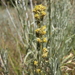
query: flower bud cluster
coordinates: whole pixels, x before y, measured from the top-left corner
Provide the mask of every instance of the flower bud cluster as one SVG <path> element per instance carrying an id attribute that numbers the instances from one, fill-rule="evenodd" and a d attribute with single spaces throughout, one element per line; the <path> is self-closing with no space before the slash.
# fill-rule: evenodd
<path id="1" fill-rule="evenodd" d="M 48 53 L 47 47 L 46 49 L 44 46 L 43 51 L 42 57 L 44 58 L 47 57 Z"/>
<path id="2" fill-rule="evenodd" d="M 46 7 L 42 5 L 36 5 L 33 11 L 35 15 L 34 16 L 36 20 L 42 20 L 43 18 L 46 14 L 45 9 L 46 11 Z"/>

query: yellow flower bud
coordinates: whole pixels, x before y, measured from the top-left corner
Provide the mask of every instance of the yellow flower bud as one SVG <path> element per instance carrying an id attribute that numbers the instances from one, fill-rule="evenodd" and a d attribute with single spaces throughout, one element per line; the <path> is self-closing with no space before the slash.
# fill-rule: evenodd
<path id="1" fill-rule="evenodd" d="M 43 42 L 47 42 L 47 38 L 43 38 Z"/>
<path id="2" fill-rule="evenodd" d="M 38 61 L 34 61 L 34 65 L 37 66 L 38 65 Z"/>
<path id="3" fill-rule="evenodd" d="M 39 73 L 42 71 L 40 69 L 36 69 L 36 72 Z"/>
<path id="4" fill-rule="evenodd" d="M 48 56 L 48 52 L 44 53 L 43 52 L 42 57 L 47 57 Z"/>
<path id="5" fill-rule="evenodd" d="M 41 43 L 43 41 L 39 38 L 37 38 L 37 42 Z"/>
<path id="6" fill-rule="evenodd" d="M 36 11 L 34 8 L 33 10 L 34 14 Z"/>
<path id="7" fill-rule="evenodd" d="M 40 19 L 40 18 L 39 14 L 35 14 L 34 16 L 36 19 Z"/>
<path id="8" fill-rule="evenodd" d="M 47 48 L 44 47 L 43 50 L 43 52 L 47 52 L 48 51 Z"/>
<path id="9" fill-rule="evenodd" d="M 41 10 L 46 10 L 46 7 L 41 4 L 42 5 L 38 5 Z"/>
<path id="10" fill-rule="evenodd" d="M 45 16 L 46 14 L 46 12 L 45 11 L 41 11 L 41 16 Z"/>
<path id="11" fill-rule="evenodd" d="M 40 31 L 40 28 L 39 28 L 34 31 L 37 33 Z"/>
<path id="12" fill-rule="evenodd" d="M 46 28 L 45 24 L 44 26 L 41 27 L 41 30 L 45 30 Z"/>

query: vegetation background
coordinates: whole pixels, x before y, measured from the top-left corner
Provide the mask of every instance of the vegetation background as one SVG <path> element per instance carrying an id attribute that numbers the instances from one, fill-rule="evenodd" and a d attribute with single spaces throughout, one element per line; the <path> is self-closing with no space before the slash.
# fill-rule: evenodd
<path id="1" fill-rule="evenodd" d="M 75 75 L 75 37 L 74 39 L 75 35 L 75 0 L 55 0 L 51 1 L 53 0 L 0 0 L 0 75 Z M 44 64 L 44 67 L 46 67 L 42 74 L 34 74 L 33 70 L 34 66 L 32 61 L 34 61 L 37 53 L 36 48 L 36 44 L 35 39 L 34 41 L 36 35 L 35 34 L 36 24 L 33 11 L 32 11 L 35 6 L 41 4 L 45 5 L 47 9 L 46 12 L 47 14 L 44 19 L 43 24 L 47 25 L 47 32 L 46 37 L 48 37 L 48 41 L 50 38 L 50 41 L 46 43 L 49 43 L 47 44 L 46 44 L 48 49 L 49 49 L 51 54 L 50 55 L 48 58 L 48 64 Z M 57 66 L 55 65 L 60 65 L 61 67 L 61 72 Z M 59 64 L 58 60 L 61 59 L 61 64 Z M 61 17 L 62 15 L 62 18 L 58 18 Z M 67 9 L 64 8 L 68 7 L 67 8 Z M 51 32 L 52 34 L 52 35 L 50 34 Z M 66 10 L 66 15 L 65 13 Z M 57 54 L 59 55 L 54 55 Z M 53 66 L 48 66 L 51 65 Z M 69 10 L 68 8 L 69 6 Z M 64 9 L 64 13 L 63 11 Z M 60 22 L 61 20 L 61 24 Z M 51 24 L 51 28 L 50 26 Z M 61 7 L 58 7 L 59 6 Z M 55 13 L 56 12 L 58 13 Z M 55 16 L 56 15 L 58 16 Z M 51 29 L 48 29 L 49 28 Z M 59 38 L 60 37 L 62 38 Z M 68 43 L 65 43 L 66 42 Z"/>

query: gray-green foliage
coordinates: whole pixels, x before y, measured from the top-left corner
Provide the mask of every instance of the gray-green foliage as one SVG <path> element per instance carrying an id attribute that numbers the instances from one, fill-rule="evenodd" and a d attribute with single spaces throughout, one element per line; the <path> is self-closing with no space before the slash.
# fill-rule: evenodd
<path id="1" fill-rule="evenodd" d="M 50 17 L 49 21 L 51 21 L 51 24 L 48 25 L 50 25 L 50 29 L 51 35 L 49 32 L 50 37 L 48 38 L 50 38 L 50 42 L 48 46 L 50 47 L 50 53 L 49 58 L 50 62 L 50 66 L 52 73 L 52 75 L 61 75 L 62 74 L 60 68 L 62 64 L 61 62 L 64 61 L 62 59 L 66 54 L 67 56 L 72 48 L 72 44 L 71 46 L 72 42 L 73 39 L 72 39 L 75 35 L 75 34 L 72 34 L 73 26 L 72 19 L 71 21 L 72 16 L 71 12 L 73 11 L 70 11 L 71 9 L 72 8 L 70 3 L 69 0 L 61 0 L 63 1 L 59 0 L 53 1 L 50 0 L 51 5 L 50 6 L 51 10 L 50 13 Z"/>

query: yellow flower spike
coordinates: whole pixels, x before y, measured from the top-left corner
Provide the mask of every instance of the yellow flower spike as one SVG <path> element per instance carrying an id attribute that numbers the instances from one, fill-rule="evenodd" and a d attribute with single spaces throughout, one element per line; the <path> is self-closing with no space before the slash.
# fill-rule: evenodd
<path id="1" fill-rule="evenodd" d="M 41 43 L 43 41 L 39 38 L 37 38 L 37 42 Z"/>
<path id="2" fill-rule="evenodd" d="M 47 48 L 44 47 L 43 50 L 43 52 L 47 52 L 48 51 Z"/>
<path id="3" fill-rule="evenodd" d="M 37 66 L 38 65 L 38 61 L 34 61 L 34 65 Z"/>
<path id="4" fill-rule="evenodd" d="M 39 14 L 35 14 L 34 16 L 36 19 L 40 19 L 40 18 Z"/>
<path id="5" fill-rule="evenodd" d="M 44 43 L 47 42 L 47 38 L 43 38 L 43 41 Z"/>
<path id="6" fill-rule="evenodd" d="M 44 58 L 48 56 L 48 52 L 46 52 L 42 54 L 43 59 Z"/>
<path id="7" fill-rule="evenodd" d="M 46 14 L 46 12 L 45 11 L 41 11 L 41 16 L 45 16 Z"/>
<path id="8" fill-rule="evenodd" d="M 36 69 L 36 72 L 39 73 L 41 72 L 41 69 Z"/>

